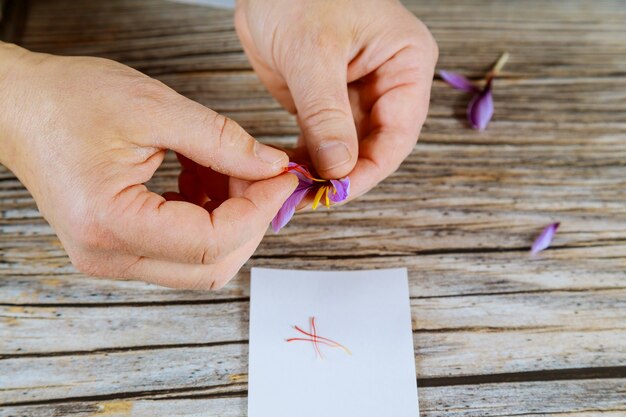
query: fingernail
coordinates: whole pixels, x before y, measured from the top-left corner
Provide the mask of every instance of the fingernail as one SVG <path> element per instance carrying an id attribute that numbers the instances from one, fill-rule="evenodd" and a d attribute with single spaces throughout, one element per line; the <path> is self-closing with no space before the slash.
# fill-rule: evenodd
<path id="1" fill-rule="evenodd" d="M 286 165 L 288 160 L 287 156 L 284 152 L 269 146 L 263 144 L 259 142 L 255 142 L 254 147 L 254 152 L 256 156 L 264 162 L 273 165 Z"/>
<path id="2" fill-rule="evenodd" d="M 331 141 L 325 142 L 320 145 L 317 150 L 317 166 L 319 171 L 326 171 L 343 165 L 351 160 L 351 155 L 345 143 L 333 140 Z"/>

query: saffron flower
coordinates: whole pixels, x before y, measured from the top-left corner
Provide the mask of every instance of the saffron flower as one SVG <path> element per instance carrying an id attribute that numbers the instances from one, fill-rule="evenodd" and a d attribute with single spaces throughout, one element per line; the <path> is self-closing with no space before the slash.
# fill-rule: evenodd
<path id="1" fill-rule="evenodd" d="M 474 83 L 465 77 L 457 73 L 441 70 L 440 69 L 439 74 L 444 81 L 451 86 L 456 89 L 472 93 L 473 97 L 468 105 L 467 112 L 467 116 L 470 123 L 474 129 L 483 130 L 486 128 L 493 115 L 494 111 L 493 96 L 492 91 L 493 79 L 499 74 L 509 57 L 508 53 L 504 53 L 500 57 L 490 71 L 485 76 L 484 81 L 484 85 L 481 89 Z"/>
<path id="2" fill-rule="evenodd" d="M 294 215 L 296 208 L 305 197 L 310 194 L 314 194 L 312 209 L 315 210 L 321 203 L 328 207 L 333 203 L 338 203 L 343 201 L 348 197 L 350 188 L 350 182 L 348 177 L 337 180 L 330 180 L 320 179 L 313 177 L 307 167 L 296 163 L 290 162 L 287 167 L 286 171 L 294 173 L 298 178 L 299 184 L 291 195 L 283 204 L 279 211 L 272 221 L 272 229 L 277 233 L 285 226 Z"/>
<path id="3" fill-rule="evenodd" d="M 531 250 L 531 255 L 536 255 L 540 252 L 549 247 L 557 230 L 561 223 L 556 222 L 549 225 L 545 227 L 536 239 L 533 244 Z"/>

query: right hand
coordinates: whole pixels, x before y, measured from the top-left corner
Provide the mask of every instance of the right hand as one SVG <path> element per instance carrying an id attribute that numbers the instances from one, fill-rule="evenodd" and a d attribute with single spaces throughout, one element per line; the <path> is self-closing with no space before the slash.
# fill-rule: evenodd
<path id="1" fill-rule="evenodd" d="M 137 279 L 172 287 L 204 289 L 221 287 L 235 274 L 255 250 L 273 217 L 297 184 L 296 176 L 289 174 L 280 175 L 289 162 L 286 154 L 257 142 L 234 122 L 178 94 L 163 84 L 119 63 L 104 59 L 80 57 L 60 57 L 34 53 L 0 42 L 0 161 L 15 173 L 32 194 L 42 214 L 51 224 L 76 267 L 89 275 Z M 230 178 L 229 198 L 211 211 L 186 201 L 168 201 L 142 185 L 151 178 L 163 159 L 166 149 L 172 149 L 200 165 L 214 170 Z"/>

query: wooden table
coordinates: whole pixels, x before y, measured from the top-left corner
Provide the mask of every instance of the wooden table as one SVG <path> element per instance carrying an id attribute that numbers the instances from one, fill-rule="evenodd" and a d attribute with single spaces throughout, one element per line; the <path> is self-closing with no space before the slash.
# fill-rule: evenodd
<path id="1" fill-rule="evenodd" d="M 269 233 L 251 261 L 231 284 L 217 293 L 173 291 L 141 283 L 91 279 L 76 272 L 25 188 L 5 169 L 0 170 L 0 400 L 0 416 L 242 416 L 246 414 L 249 267 L 332 269 L 407 267 L 409 271 L 417 375 L 422 416 L 510 416 L 515 415 L 626 416 L 626 3 L 619 1 L 561 1 L 411 0 L 406 5 L 430 26 L 442 49 L 439 67 L 479 77 L 504 49 L 512 56 L 495 88 L 496 116 L 486 133 L 469 130 L 464 119 L 466 96 L 435 81 L 430 114 L 418 146 L 396 174 L 356 202 L 337 209 L 300 214 L 278 235 Z M 111 57 L 154 76 L 183 94 L 235 119 L 254 135 L 272 143 L 290 144 L 298 131 L 296 122 L 268 95 L 251 70 L 233 30 L 232 12 L 153 0 L 118 0 L 103 2 L 50 0 L 15 3 L 4 35 L 36 51 Z M 563 222 L 552 248 L 533 260 L 527 250 L 536 234 L 551 221 Z M 156 192 L 175 188 L 178 165 L 170 155 L 150 185 Z"/>

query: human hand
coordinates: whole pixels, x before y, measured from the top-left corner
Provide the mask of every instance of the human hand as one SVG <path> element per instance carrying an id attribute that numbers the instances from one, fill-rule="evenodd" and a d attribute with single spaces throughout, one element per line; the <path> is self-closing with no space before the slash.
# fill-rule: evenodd
<path id="1" fill-rule="evenodd" d="M 239 0 L 235 16 L 236 28 L 247 55 L 258 76 L 275 98 L 289 111 L 296 114 L 302 131 L 298 147 L 292 158 L 299 162 L 310 161 L 321 177 L 331 179 L 349 175 L 351 182 L 351 198 L 363 194 L 396 170 L 413 148 L 427 114 L 430 92 L 438 51 L 436 44 L 426 27 L 396 0 Z"/>
<path id="2" fill-rule="evenodd" d="M 139 279 L 167 286 L 204 289 L 221 287 L 235 274 L 256 248 L 272 218 L 298 183 L 292 174 L 279 175 L 289 163 L 286 153 L 258 143 L 234 122 L 178 94 L 163 84 L 121 64 L 99 58 L 63 57 L 32 53 L 20 48 L 0 43 L 0 161 L 15 173 L 33 195 L 41 212 L 53 227 L 75 266 L 90 275 Z M 167 201 L 144 186 L 162 162 L 166 149 L 172 149 L 204 167 L 209 167 L 222 175 L 218 188 L 228 187 L 218 207 L 211 206 L 206 194 L 201 201 Z M 185 200 L 183 193 L 174 195 L 174 200 Z M 206 189 L 210 195 L 211 184 L 207 182 Z"/>

